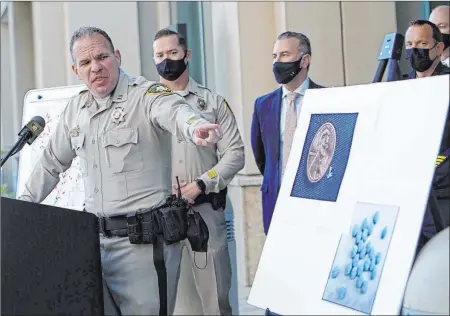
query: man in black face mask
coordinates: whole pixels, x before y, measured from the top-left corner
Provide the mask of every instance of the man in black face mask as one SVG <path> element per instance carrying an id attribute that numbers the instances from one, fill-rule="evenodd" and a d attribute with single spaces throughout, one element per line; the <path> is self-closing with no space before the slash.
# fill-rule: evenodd
<path id="1" fill-rule="evenodd" d="M 406 56 L 413 70 L 409 76 L 410 79 L 427 77 L 436 75 L 449 74 L 450 68 L 441 63 L 441 58 L 444 48 L 443 39 L 438 27 L 430 21 L 422 20 L 417 20 L 410 23 L 410 25 L 406 32 L 405 38 L 406 42 Z"/>
<path id="2" fill-rule="evenodd" d="M 309 39 L 304 34 L 288 31 L 279 35 L 273 50 L 273 71 L 276 81 L 282 86 L 276 90 L 259 98 L 255 102 L 251 131 L 251 143 L 257 167 L 263 176 L 262 195 L 262 202 L 264 231 L 267 234 L 285 169 L 298 119 L 304 94 L 307 89 L 324 88 L 316 84 L 309 78 L 308 73 L 311 61 L 311 47 Z"/>
<path id="3" fill-rule="evenodd" d="M 429 20 L 437 26 L 442 34 L 443 38 L 444 47 L 444 51 L 441 56 L 441 60 L 446 66 L 450 67 L 450 26 L 449 27 L 450 21 L 450 6 L 439 6 L 434 9 L 430 15 Z"/>
<path id="4" fill-rule="evenodd" d="M 450 151 L 450 117 L 449 112 L 444 129 L 438 156 L 436 163 L 436 168 L 423 221 L 421 233 L 418 244 L 417 251 L 419 251 L 425 244 L 429 240 L 436 234 L 438 228 L 444 228 L 449 226 L 450 200 L 450 165 L 449 161 Z M 406 33 L 406 55 L 414 71 L 409 76 L 410 79 L 427 77 L 450 74 L 450 68 L 441 63 L 441 57 L 444 47 L 441 33 L 437 26 L 431 22 L 423 20 L 418 20 L 411 23 Z M 439 222 L 434 222 L 436 218 Z"/>
<path id="5" fill-rule="evenodd" d="M 191 53 L 184 38 L 178 33 L 164 28 L 156 34 L 153 44 L 154 60 L 162 83 L 186 99 L 187 103 L 204 117 L 220 125 L 222 130 L 222 139 L 214 146 L 203 147 L 201 151 L 185 142 L 179 142 L 174 138 L 172 142 L 172 181 L 178 176 L 180 183 L 182 197 L 191 204 L 196 216 L 201 215 L 209 231 L 209 239 L 206 255 L 189 237 L 180 243 L 186 247 L 188 256 L 184 253 L 182 257 L 182 265 L 178 290 L 179 302 L 188 300 L 190 306 L 181 306 L 177 304 L 176 309 L 183 309 L 183 314 L 198 315 L 202 313 L 206 315 L 231 315 L 232 311 L 229 300 L 229 293 L 231 286 L 231 264 L 228 247 L 227 228 L 224 211 L 228 184 L 243 167 L 245 162 L 244 147 L 234 115 L 225 99 L 194 81 L 187 68 Z"/>

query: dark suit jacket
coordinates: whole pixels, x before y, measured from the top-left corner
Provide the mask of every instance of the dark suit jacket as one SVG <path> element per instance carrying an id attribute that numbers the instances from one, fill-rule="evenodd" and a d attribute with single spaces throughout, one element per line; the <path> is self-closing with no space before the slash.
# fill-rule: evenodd
<path id="1" fill-rule="evenodd" d="M 279 191 L 281 180 L 281 170 L 279 170 L 280 147 L 280 122 L 282 95 L 282 87 L 266 95 L 257 98 L 255 102 L 251 131 L 251 141 L 254 157 L 259 170 L 263 176 L 263 183 L 261 187 L 264 231 L 267 234 Z M 316 84 L 310 79 L 309 89 L 320 88 L 324 87 Z"/>

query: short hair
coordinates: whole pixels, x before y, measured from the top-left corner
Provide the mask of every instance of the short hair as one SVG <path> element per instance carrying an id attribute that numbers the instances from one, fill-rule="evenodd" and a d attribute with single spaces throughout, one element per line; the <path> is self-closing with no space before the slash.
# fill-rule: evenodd
<path id="1" fill-rule="evenodd" d="M 155 34 L 154 41 L 158 40 L 158 39 L 163 37 L 175 35 L 177 37 L 178 43 L 182 48 L 185 53 L 187 52 L 188 48 L 186 39 L 179 33 L 174 31 L 167 28 L 165 28 L 160 30 Z"/>
<path id="2" fill-rule="evenodd" d="M 289 31 L 287 31 L 280 34 L 277 39 L 279 40 L 283 39 L 294 38 L 298 39 L 299 43 L 299 51 L 309 55 L 312 56 L 312 53 L 310 41 L 307 36 L 301 33 Z M 309 70 L 310 66 L 311 65 L 308 65 L 307 70 Z"/>
<path id="3" fill-rule="evenodd" d="M 278 36 L 278 40 L 292 38 L 297 38 L 299 41 L 299 50 L 305 54 L 312 56 L 311 46 L 310 41 L 307 36 L 303 35 L 305 34 L 289 31 L 287 31 L 282 33 Z"/>
<path id="4" fill-rule="evenodd" d="M 442 42 L 443 42 L 443 38 L 442 34 L 437 26 L 433 23 L 427 20 L 417 20 L 410 22 L 409 26 L 420 26 L 429 25 L 432 29 L 432 36 L 433 38 L 437 43 Z"/>
<path id="5" fill-rule="evenodd" d="M 112 51 L 114 52 L 114 46 L 112 41 L 109 35 L 103 30 L 99 28 L 95 27 L 88 26 L 84 26 L 79 28 L 75 30 L 71 38 L 69 48 L 71 56 L 73 62 L 75 62 L 75 60 L 73 54 L 73 47 L 76 41 L 77 41 L 88 36 L 91 36 L 95 34 L 99 34 L 99 35 L 103 36 L 108 43 Z"/>

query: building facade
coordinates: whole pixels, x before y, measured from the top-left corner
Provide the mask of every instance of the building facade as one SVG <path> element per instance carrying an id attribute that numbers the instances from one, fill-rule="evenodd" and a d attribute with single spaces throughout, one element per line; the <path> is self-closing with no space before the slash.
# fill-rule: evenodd
<path id="1" fill-rule="evenodd" d="M 257 97 L 278 88 L 272 73 L 272 48 L 277 35 L 286 30 L 301 32 L 310 37 L 312 48 L 312 62 L 310 74 L 314 81 L 324 86 L 339 86 L 371 83 L 378 63 L 377 59 L 385 34 L 393 32 L 404 33 L 410 20 L 428 17 L 431 8 L 439 3 L 420 2 L 131 2 L 1 2 L 1 150 L 7 150 L 12 146 L 21 127 L 23 99 L 28 90 L 32 89 L 80 84 L 71 71 L 71 62 L 68 45 L 72 33 L 77 27 L 89 25 L 105 29 L 110 34 L 115 46 L 122 51 L 123 68 L 132 75 L 142 74 L 151 80 L 157 80 L 158 76 L 152 59 L 152 41 L 157 30 L 179 23 L 186 23 L 188 43 L 194 55 L 189 67 L 194 78 L 224 96 L 235 114 L 241 134 L 245 142 L 246 166 L 230 185 L 229 194 L 234 214 L 238 280 L 240 284 L 251 285 L 265 238 L 262 227 L 260 188 L 262 180 L 254 161 L 250 143 L 250 130 L 254 101 Z M 2 173 L 14 190 L 15 168 L 12 160 Z M 404 73 L 408 71 L 403 60 L 401 66 Z"/>

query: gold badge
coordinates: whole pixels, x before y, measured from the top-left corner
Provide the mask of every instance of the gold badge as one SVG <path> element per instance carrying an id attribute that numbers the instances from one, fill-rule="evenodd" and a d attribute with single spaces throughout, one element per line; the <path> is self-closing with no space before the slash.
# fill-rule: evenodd
<path id="1" fill-rule="evenodd" d="M 148 94 L 169 94 L 173 92 L 168 88 L 168 87 L 163 84 L 159 83 L 155 83 L 151 85 L 147 91 Z"/>
<path id="2" fill-rule="evenodd" d="M 197 105 L 200 109 L 201 111 L 205 110 L 206 106 L 206 102 L 203 100 L 205 99 L 199 98 L 197 100 Z"/>
<path id="3" fill-rule="evenodd" d="M 79 130 L 80 132 L 79 126 L 77 126 L 69 130 L 69 133 L 70 137 L 75 137 L 79 136 Z"/>
<path id="4" fill-rule="evenodd" d="M 126 113 L 123 111 L 123 107 L 116 107 L 113 111 L 111 115 L 112 121 L 114 124 L 118 124 L 125 121 L 124 116 L 125 118 Z"/>

